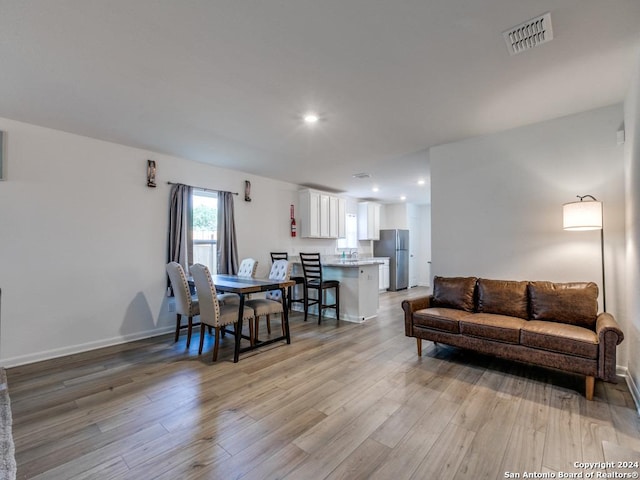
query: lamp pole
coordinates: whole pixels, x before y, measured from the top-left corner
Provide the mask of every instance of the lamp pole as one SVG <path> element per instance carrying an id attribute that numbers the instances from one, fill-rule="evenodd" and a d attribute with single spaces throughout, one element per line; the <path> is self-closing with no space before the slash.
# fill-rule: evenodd
<path id="1" fill-rule="evenodd" d="M 602 279 L 602 288 L 603 308 L 604 313 L 607 311 L 606 304 L 606 295 L 605 278 L 604 255 L 604 228 L 600 229 L 601 249 L 601 257 Z"/>

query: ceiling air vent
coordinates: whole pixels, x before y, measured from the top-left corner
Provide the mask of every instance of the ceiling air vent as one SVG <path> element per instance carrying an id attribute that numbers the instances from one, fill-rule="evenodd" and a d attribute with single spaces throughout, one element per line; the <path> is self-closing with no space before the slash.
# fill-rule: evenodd
<path id="1" fill-rule="evenodd" d="M 507 44 L 510 55 L 514 55 L 552 40 L 553 36 L 550 13 L 546 13 L 540 16 L 523 23 L 504 32 L 503 36 Z"/>

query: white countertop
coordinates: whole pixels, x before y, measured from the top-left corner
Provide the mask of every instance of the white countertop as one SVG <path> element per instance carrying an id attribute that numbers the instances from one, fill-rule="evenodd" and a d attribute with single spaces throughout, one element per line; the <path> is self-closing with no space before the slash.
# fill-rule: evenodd
<path id="1" fill-rule="evenodd" d="M 321 259 L 323 267 L 336 267 L 347 268 L 364 266 L 369 265 L 378 265 L 383 264 L 389 260 L 389 257 L 374 257 L 352 258 L 347 257 L 343 259 L 338 256 L 328 256 Z M 291 256 L 289 260 L 293 263 L 300 264 L 299 256 Z"/>
<path id="2" fill-rule="evenodd" d="M 368 265 L 379 265 L 384 263 L 384 261 L 379 259 L 371 258 L 367 258 L 363 259 L 343 259 L 324 261 L 322 266 L 333 267 L 341 267 L 345 268 L 352 267 L 358 267 Z"/>

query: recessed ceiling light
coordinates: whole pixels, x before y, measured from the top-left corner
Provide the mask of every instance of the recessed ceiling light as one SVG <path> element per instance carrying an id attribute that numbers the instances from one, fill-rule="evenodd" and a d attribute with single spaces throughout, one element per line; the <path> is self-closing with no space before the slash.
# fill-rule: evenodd
<path id="1" fill-rule="evenodd" d="M 372 187 L 372 191 L 374 192 L 378 192 L 379 190 L 379 188 L 377 186 L 373 186 L 375 187 Z"/>
<path id="2" fill-rule="evenodd" d="M 404 195 L 400 197 L 401 202 L 402 201 L 405 201 L 406 199 L 406 195 L 405 197 Z"/>
<path id="3" fill-rule="evenodd" d="M 315 113 L 311 112 L 309 112 L 303 115 L 303 121 L 308 125 L 313 125 L 317 123 L 320 119 L 319 115 Z"/>
<path id="4" fill-rule="evenodd" d="M 421 179 L 417 181 L 418 185 L 423 186 L 421 185 L 425 185 L 425 180 Z"/>

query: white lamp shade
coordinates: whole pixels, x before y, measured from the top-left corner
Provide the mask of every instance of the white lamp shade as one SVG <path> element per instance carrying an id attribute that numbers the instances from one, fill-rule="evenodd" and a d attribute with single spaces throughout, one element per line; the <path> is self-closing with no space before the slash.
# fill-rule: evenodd
<path id="1" fill-rule="evenodd" d="M 603 228 L 603 223 L 602 202 L 598 201 L 580 201 L 569 203 L 563 205 L 563 230 L 597 230 Z"/>

